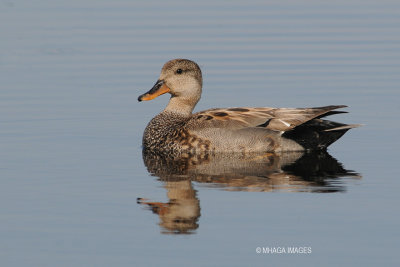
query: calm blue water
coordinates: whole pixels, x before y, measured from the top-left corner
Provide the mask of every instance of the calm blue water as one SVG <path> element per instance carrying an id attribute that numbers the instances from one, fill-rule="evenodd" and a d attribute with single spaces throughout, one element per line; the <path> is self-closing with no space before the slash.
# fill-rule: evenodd
<path id="1" fill-rule="evenodd" d="M 0 266 L 248 266 L 282 265 L 369 266 L 398 266 L 399 230 L 400 217 L 398 213 L 400 180 L 397 171 L 399 144 L 398 140 L 400 107 L 400 1 L 204 1 L 198 2 L 176 1 L 143 3 L 138 1 L 23 1 L 1 0 L 0 5 L 0 176 Z M 324 178 L 321 183 L 306 181 L 294 173 L 277 169 L 262 180 L 253 165 L 244 175 L 243 167 L 218 176 L 214 169 L 195 169 L 194 173 L 159 173 L 162 167 L 149 172 L 142 158 L 141 137 L 147 122 L 167 104 L 168 96 L 162 96 L 150 102 L 137 103 L 137 96 L 148 90 L 158 77 L 161 66 L 168 60 L 176 57 L 193 59 L 202 67 L 204 78 L 203 96 L 196 110 L 218 107 L 247 106 L 305 107 L 346 103 L 349 113 L 331 118 L 346 123 L 363 123 L 363 127 L 352 130 L 330 148 L 329 154 L 346 169 L 359 174 Z M 310 254 L 256 254 L 256 247 L 311 247 Z M 158 202 L 158 214 L 151 212 L 145 202 Z M 189 219 L 173 221 L 174 213 Z M 179 205 L 166 205 L 173 198 Z M 139 206 L 136 198 L 145 198 Z"/>

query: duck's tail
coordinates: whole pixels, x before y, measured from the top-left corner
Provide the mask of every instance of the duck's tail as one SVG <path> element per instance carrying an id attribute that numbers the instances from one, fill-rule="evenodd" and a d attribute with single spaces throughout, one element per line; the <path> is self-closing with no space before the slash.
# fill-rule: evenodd
<path id="1" fill-rule="evenodd" d="M 349 130 L 349 129 L 362 126 L 358 124 L 344 124 L 327 120 L 316 118 L 298 126 L 291 130 L 284 133 L 282 136 L 283 137 L 293 140 L 304 147 L 307 150 L 321 150 L 326 148 L 337 140 Z"/>

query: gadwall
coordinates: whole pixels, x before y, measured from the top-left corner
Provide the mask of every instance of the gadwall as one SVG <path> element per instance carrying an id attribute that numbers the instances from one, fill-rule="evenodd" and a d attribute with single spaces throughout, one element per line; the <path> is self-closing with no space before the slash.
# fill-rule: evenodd
<path id="1" fill-rule="evenodd" d="M 139 96 L 138 101 L 150 100 L 169 92 L 171 97 L 166 108 L 151 120 L 144 131 L 142 148 L 158 152 L 171 154 L 196 153 L 239 152 L 243 153 L 256 152 L 274 152 L 316 150 L 325 149 L 351 128 L 359 126 L 354 124 L 350 125 L 321 119 L 326 116 L 346 112 L 335 109 L 347 107 L 343 105 L 335 105 L 311 108 L 275 108 L 265 107 L 257 108 L 243 107 L 210 109 L 192 114 L 193 109 L 200 99 L 202 91 L 202 74 L 200 68 L 195 62 L 185 59 L 174 59 L 166 63 L 163 67 L 159 78 L 153 88 L 143 95 Z"/>

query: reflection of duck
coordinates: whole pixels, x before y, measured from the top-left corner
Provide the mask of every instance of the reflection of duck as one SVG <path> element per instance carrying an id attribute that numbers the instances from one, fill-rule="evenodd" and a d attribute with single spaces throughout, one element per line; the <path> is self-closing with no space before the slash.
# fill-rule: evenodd
<path id="1" fill-rule="evenodd" d="M 192 187 L 192 181 L 208 186 L 221 188 L 225 190 L 238 191 L 265 191 L 317 192 L 321 193 L 345 191 L 342 180 L 337 179 L 343 177 L 360 177 L 357 173 L 347 170 L 334 158 L 325 151 L 314 153 L 295 152 L 276 154 L 266 154 L 252 153 L 248 154 L 236 153 L 197 154 L 193 155 L 187 154 L 179 157 L 168 156 L 143 149 L 143 156 L 144 162 L 149 172 L 163 181 L 168 192 L 169 203 L 153 202 L 138 198 L 138 203 L 146 205 L 160 216 L 160 225 L 169 233 L 190 233 L 198 227 L 197 221 L 200 216 L 200 208 L 199 201 L 196 196 L 196 192 Z"/>
<path id="2" fill-rule="evenodd" d="M 161 221 L 160 226 L 165 229 L 164 233 L 192 233 L 192 231 L 198 228 L 197 222 L 200 215 L 200 207 L 198 198 L 196 196 L 196 190 L 193 189 L 191 181 L 186 179 L 187 180 L 173 181 L 167 181 L 165 184 L 165 188 L 167 189 L 169 201 L 168 203 L 156 202 L 151 202 L 141 198 L 138 198 L 138 203 L 146 205 L 155 213 L 159 215 Z"/>
<path id="3" fill-rule="evenodd" d="M 224 189 L 246 191 L 269 191 L 285 189 L 292 191 L 308 191 L 327 192 L 342 191 L 345 189 L 338 182 L 332 183 L 333 179 L 346 176 L 351 177 L 359 177 L 357 173 L 344 169 L 339 162 L 325 151 L 319 151 L 315 153 L 293 152 L 289 152 L 278 154 L 264 154 L 254 153 L 248 154 L 228 153 L 206 154 L 196 154 L 179 157 L 167 156 L 147 150 L 143 150 L 143 158 L 149 172 L 154 175 L 159 177 L 161 181 L 175 181 L 188 180 L 222 186 Z"/>
<path id="4" fill-rule="evenodd" d="M 344 105 L 313 108 L 240 108 L 212 109 L 192 114 L 193 109 L 200 99 L 202 90 L 202 76 L 200 68 L 195 62 L 184 59 L 176 59 L 168 62 L 163 66 L 159 79 L 152 89 L 138 98 L 139 101 L 152 99 L 164 93 L 171 93 L 171 98 L 165 110 L 150 121 L 144 133 L 143 140 L 143 147 L 163 152 L 179 154 L 183 152 L 239 152 L 243 153 L 254 152 L 273 152 L 315 150 L 324 149 L 339 138 L 349 129 L 358 126 L 338 123 L 321 119 L 321 117 L 343 112 L 334 110 L 345 107 Z"/>

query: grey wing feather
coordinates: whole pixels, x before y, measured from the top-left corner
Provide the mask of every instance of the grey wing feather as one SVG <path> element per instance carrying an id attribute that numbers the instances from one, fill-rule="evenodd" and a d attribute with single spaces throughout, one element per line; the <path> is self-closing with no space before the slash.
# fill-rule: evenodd
<path id="1" fill-rule="evenodd" d="M 332 112 L 332 110 L 345 107 L 345 105 L 330 106 L 310 108 L 270 108 L 266 107 L 262 108 L 250 108 L 246 107 L 242 108 L 226 108 L 210 109 L 193 114 L 189 124 L 194 128 L 215 128 L 240 129 L 250 127 L 261 127 L 276 131 L 287 131 L 306 122 L 315 118 L 323 116 L 342 112 Z"/>

